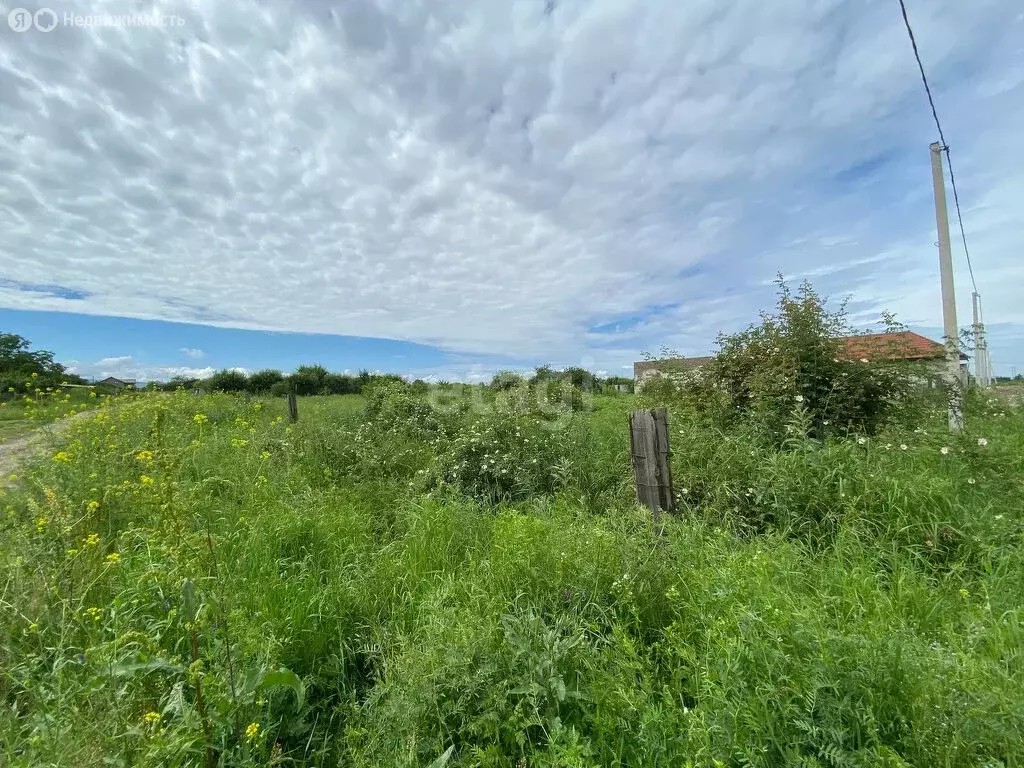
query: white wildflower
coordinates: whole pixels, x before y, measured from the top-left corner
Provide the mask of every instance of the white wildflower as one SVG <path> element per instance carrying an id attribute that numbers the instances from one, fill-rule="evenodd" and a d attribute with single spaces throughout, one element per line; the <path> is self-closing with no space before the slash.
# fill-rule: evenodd
<path id="1" fill-rule="evenodd" d="M 867 443 L 867 439 L 864 437 L 859 437 L 857 441 L 859 445 L 864 445 Z"/>
<path id="2" fill-rule="evenodd" d="M 803 402 L 804 399 L 803 396 L 798 394 L 795 397 L 796 402 Z"/>
<path id="3" fill-rule="evenodd" d="M 862 363 L 867 363 L 870 361 L 866 358 L 861 358 L 860 361 Z"/>
<path id="4" fill-rule="evenodd" d="M 898 447 L 900 447 L 900 450 L 904 451 L 908 450 L 908 446 L 906 444 L 902 444 Z"/>
<path id="5" fill-rule="evenodd" d="M 978 445 L 982 447 L 984 447 L 988 445 L 988 441 L 986 438 L 982 437 L 983 438 L 978 438 Z"/>
<path id="6" fill-rule="evenodd" d="M 941 454 L 946 455 L 948 455 L 949 451 L 948 447 L 943 446 L 940 449 Z"/>

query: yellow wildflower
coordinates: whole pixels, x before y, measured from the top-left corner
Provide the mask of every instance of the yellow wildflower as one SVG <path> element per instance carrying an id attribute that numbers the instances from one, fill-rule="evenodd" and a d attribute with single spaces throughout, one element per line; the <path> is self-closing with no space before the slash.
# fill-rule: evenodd
<path id="1" fill-rule="evenodd" d="M 99 509 L 100 505 L 98 501 L 94 500 L 88 501 L 87 507 L 88 511 L 93 512 Z"/>
<path id="2" fill-rule="evenodd" d="M 201 425 L 208 422 L 208 416 L 202 413 L 196 413 L 193 418 L 193 420 L 196 424 Z"/>
<path id="3" fill-rule="evenodd" d="M 36 525 L 37 531 L 41 533 L 44 532 L 49 522 L 48 518 L 44 516 L 39 516 L 36 521 Z"/>
<path id="4" fill-rule="evenodd" d="M 244 439 L 236 438 L 232 438 L 231 443 L 232 447 L 238 448 L 243 447 L 249 442 Z"/>
<path id="5" fill-rule="evenodd" d="M 66 550 L 66 553 L 68 557 L 74 557 L 78 552 L 78 550 L 76 549 L 71 548 Z"/>
<path id="6" fill-rule="evenodd" d="M 59 451 L 52 457 L 54 461 L 63 462 L 69 462 L 72 460 L 72 456 L 68 453 L 64 451 Z"/>
<path id="7" fill-rule="evenodd" d="M 153 478 L 147 475 L 141 475 L 140 478 L 140 484 L 147 486 L 151 486 L 155 484 Z"/>
<path id="8" fill-rule="evenodd" d="M 159 723 L 161 716 L 157 711 L 151 711 L 145 714 L 144 719 L 146 723 L 153 724 Z"/>
<path id="9" fill-rule="evenodd" d="M 251 722 L 246 728 L 246 738 L 251 741 L 256 739 L 258 737 L 260 730 L 260 724 L 257 722 Z"/>
<path id="10" fill-rule="evenodd" d="M 269 451 L 268 451 L 263 450 L 260 455 L 260 458 L 264 460 L 268 459 L 271 455 Z"/>
<path id="11" fill-rule="evenodd" d="M 83 539 L 83 545 L 88 547 L 97 546 L 100 540 L 99 534 L 95 533 L 90 533 L 87 537 Z"/>
<path id="12" fill-rule="evenodd" d="M 148 450 L 142 450 L 136 454 L 136 459 L 140 461 L 147 462 L 151 462 L 153 458 L 153 453 Z"/>
<path id="13" fill-rule="evenodd" d="M 38 377 L 38 373 L 36 372 L 32 372 L 31 374 L 31 378 L 36 378 Z"/>
<path id="14" fill-rule="evenodd" d="M 111 564 L 115 564 L 119 563 L 120 559 L 120 555 L 116 552 L 111 552 L 113 553 L 108 554 L 105 559 L 107 563 Z"/>
<path id="15" fill-rule="evenodd" d="M 963 598 L 967 598 L 969 595 L 969 593 L 967 589 L 961 588 L 959 591 L 960 596 Z"/>

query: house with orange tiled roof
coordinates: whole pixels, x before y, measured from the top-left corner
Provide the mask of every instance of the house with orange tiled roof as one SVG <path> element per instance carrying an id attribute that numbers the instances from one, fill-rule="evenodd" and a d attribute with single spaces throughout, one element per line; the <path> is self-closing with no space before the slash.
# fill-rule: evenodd
<path id="1" fill-rule="evenodd" d="M 842 338 L 843 346 L 840 354 L 849 361 L 864 360 L 906 361 L 919 365 L 926 382 L 933 385 L 944 376 L 946 363 L 946 345 L 910 331 L 851 336 Z M 963 385 L 968 383 L 967 356 L 960 352 L 960 378 Z"/>
<path id="2" fill-rule="evenodd" d="M 847 359 L 854 360 L 864 359 L 885 360 L 944 360 L 946 352 L 945 345 L 910 331 L 851 336 L 842 338 L 843 346 L 842 352 Z M 967 360 L 966 355 L 961 354 L 961 360 Z"/>

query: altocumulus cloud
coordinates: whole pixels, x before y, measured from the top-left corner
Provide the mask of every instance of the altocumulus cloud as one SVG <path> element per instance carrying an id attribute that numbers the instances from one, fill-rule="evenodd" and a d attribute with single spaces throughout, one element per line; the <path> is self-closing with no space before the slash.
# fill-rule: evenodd
<path id="1" fill-rule="evenodd" d="M 913 324 L 939 325 L 927 148 L 934 132 L 897 12 L 891 0 L 754 3 L 593 0 L 512 0 L 482 3 L 367 0 L 357 3 L 162 1 L 153 10 L 186 20 L 175 29 L 57 29 L 48 34 L 2 32 L 0 51 L 0 216 L 0 305 L 258 328 L 408 339 L 454 350 L 547 358 L 584 356 L 615 370 L 642 348 L 664 342 L 694 353 L 707 348 L 715 332 L 745 323 L 769 297 L 772 274 L 811 275 L 824 290 L 852 294 L 854 315 L 869 321 L 887 306 Z M 970 236 L 990 317 L 1020 337 L 1024 308 L 1013 294 L 1023 275 L 1024 232 L 1014 223 L 1024 201 L 1024 164 L 1016 147 L 1024 113 L 1021 12 L 1015 0 L 909 3 L 958 165 Z M 124 13 L 123 0 L 93 0 L 60 7 L 80 13 Z M 18 286 L 61 285 L 62 291 L 24 291 Z"/>

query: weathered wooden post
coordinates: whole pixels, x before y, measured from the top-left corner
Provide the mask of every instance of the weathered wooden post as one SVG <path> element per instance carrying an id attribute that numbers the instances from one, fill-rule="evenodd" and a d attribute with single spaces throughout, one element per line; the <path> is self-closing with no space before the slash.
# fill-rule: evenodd
<path id="1" fill-rule="evenodd" d="M 670 454 L 666 408 L 634 410 L 629 418 L 630 434 L 630 446 L 636 486 L 637 501 L 652 510 L 655 532 L 660 533 L 663 526 L 663 512 L 672 512 L 675 508 L 669 459 Z"/>
<path id="2" fill-rule="evenodd" d="M 288 393 L 288 408 L 289 420 L 293 423 L 298 421 L 297 397 L 294 391 Z"/>

